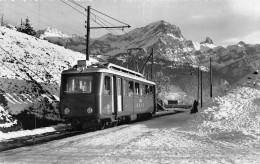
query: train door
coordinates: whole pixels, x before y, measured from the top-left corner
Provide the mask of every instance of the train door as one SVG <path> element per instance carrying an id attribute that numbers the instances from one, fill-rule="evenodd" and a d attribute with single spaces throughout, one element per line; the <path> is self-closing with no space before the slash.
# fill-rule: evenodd
<path id="1" fill-rule="evenodd" d="M 128 110 L 131 111 L 132 114 L 134 114 L 134 106 L 135 108 L 134 103 L 134 82 L 132 81 L 128 81 L 128 103 L 129 107 L 128 105 Z"/>
<path id="2" fill-rule="evenodd" d="M 122 96 L 122 79 L 121 78 L 117 78 L 117 84 L 116 82 L 117 88 L 117 95 L 116 93 L 117 99 L 117 112 L 122 112 L 123 109 L 122 104 L 123 101 Z"/>
<path id="3" fill-rule="evenodd" d="M 134 112 L 136 113 L 140 112 L 139 103 L 139 90 L 140 92 L 139 88 L 139 84 L 140 83 L 136 82 L 134 84 Z"/>
<path id="4" fill-rule="evenodd" d="M 133 96 L 133 92 L 134 88 L 133 85 L 133 81 L 129 81 L 125 79 L 123 79 L 123 113 L 125 114 L 129 114 L 129 115 L 133 114 L 133 107 L 134 103 Z"/>
<path id="5" fill-rule="evenodd" d="M 153 95 L 154 91 L 153 93 L 153 86 L 149 85 L 146 84 L 145 87 L 145 92 L 144 99 L 145 103 L 144 108 L 145 111 L 149 111 L 153 112 L 154 110 L 154 99 L 155 97 Z"/>
<path id="6" fill-rule="evenodd" d="M 102 102 L 101 100 L 102 104 L 102 114 L 113 114 L 115 113 L 114 106 L 114 99 L 113 94 L 114 96 L 113 84 L 113 80 L 112 76 L 108 75 L 105 75 L 104 78 L 103 87 Z"/>

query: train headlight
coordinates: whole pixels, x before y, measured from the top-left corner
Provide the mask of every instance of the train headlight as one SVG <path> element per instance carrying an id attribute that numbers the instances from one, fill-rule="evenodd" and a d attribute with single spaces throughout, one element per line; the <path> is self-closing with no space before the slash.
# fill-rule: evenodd
<path id="1" fill-rule="evenodd" d="M 79 72 L 83 72 L 81 71 L 85 70 L 85 67 L 77 67 L 77 71 Z"/>
<path id="2" fill-rule="evenodd" d="M 67 115 L 69 115 L 70 111 L 70 109 L 69 108 L 65 108 L 64 110 L 64 114 Z"/>
<path id="3" fill-rule="evenodd" d="M 93 110 L 90 106 L 88 109 L 87 107 L 87 113 L 90 114 L 94 111 Z"/>

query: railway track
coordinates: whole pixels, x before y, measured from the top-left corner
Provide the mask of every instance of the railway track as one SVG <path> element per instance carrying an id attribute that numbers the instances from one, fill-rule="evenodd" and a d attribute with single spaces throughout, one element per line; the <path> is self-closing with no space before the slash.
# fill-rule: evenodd
<path id="1" fill-rule="evenodd" d="M 0 142 L 0 152 L 21 147 L 27 146 L 31 146 L 45 143 L 51 141 L 65 138 L 74 136 L 91 132 L 96 131 L 96 129 L 88 129 L 80 131 L 81 130 L 72 130 L 68 128 L 66 129 L 60 130 L 52 132 L 48 132 L 46 133 L 28 136 L 21 137 L 9 139 L 5 141 Z M 101 131 L 96 134 L 103 134 L 120 129 L 126 128 L 130 126 L 131 125 L 125 124 L 115 127 L 109 127 L 108 129 L 100 130 Z M 168 115 L 180 113 L 180 111 L 173 111 L 166 110 L 168 111 L 164 111 L 156 113 L 153 118 L 155 118 Z M 130 123 L 129 124 L 135 123 L 135 121 Z"/>
<path id="2" fill-rule="evenodd" d="M 62 130 L 51 132 L 40 134 L 28 136 L 21 137 L 9 139 L 5 141 L 0 142 L 0 152 L 8 150 L 25 146 L 30 146 L 38 144 L 41 144 L 50 141 L 58 139 L 60 139 L 73 136 L 80 134 L 86 133 L 86 131 L 73 131 L 69 129 L 64 129 L 66 130 Z"/>

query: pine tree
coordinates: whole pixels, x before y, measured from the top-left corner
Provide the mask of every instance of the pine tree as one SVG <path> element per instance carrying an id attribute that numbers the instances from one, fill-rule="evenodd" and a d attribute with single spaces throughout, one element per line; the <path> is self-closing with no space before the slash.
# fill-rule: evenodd
<path id="1" fill-rule="evenodd" d="M 0 26 L 6 26 L 7 24 L 6 20 L 4 20 L 4 14 L 0 14 L 1 15 L 0 20 Z"/>
<path id="2" fill-rule="evenodd" d="M 19 29 L 16 29 L 20 32 L 25 33 L 29 35 L 34 36 L 36 35 L 36 32 L 31 25 L 28 17 L 27 16 L 25 23 L 21 20 L 21 26 L 17 28 Z"/>

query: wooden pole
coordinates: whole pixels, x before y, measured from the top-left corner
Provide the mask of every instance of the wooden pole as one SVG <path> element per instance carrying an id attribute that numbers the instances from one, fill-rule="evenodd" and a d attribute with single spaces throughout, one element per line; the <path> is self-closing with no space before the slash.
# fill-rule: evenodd
<path id="1" fill-rule="evenodd" d="M 198 87 L 197 94 L 197 100 L 199 103 L 199 95 L 200 83 L 199 85 L 200 81 L 199 78 L 200 80 L 200 69 L 198 65 L 198 75 L 197 73 L 198 80 L 198 84 L 197 89 Z"/>
<path id="2" fill-rule="evenodd" d="M 88 6 L 87 11 L 87 28 L 86 26 L 87 30 L 86 43 L 86 60 L 89 60 L 89 46 L 90 32 L 90 6 Z"/>
<path id="3" fill-rule="evenodd" d="M 152 59 L 151 64 L 151 82 L 153 79 L 153 49 L 152 47 L 152 52 L 151 61 Z"/>
<path id="4" fill-rule="evenodd" d="M 212 67 L 211 63 L 212 61 L 210 57 L 210 97 L 212 98 L 213 97 L 212 90 Z"/>
<path id="5" fill-rule="evenodd" d="M 202 97 L 203 99 L 202 92 L 202 70 L 200 71 L 201 85 L 201 107 L 203 107 L 203 100 Z"/>

